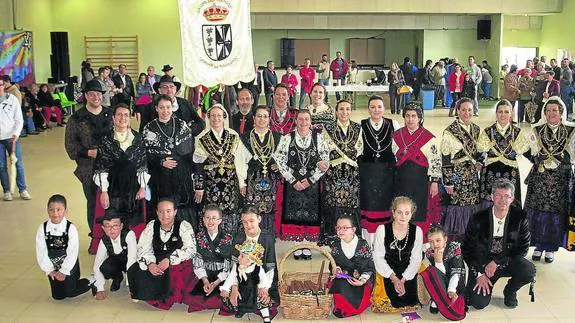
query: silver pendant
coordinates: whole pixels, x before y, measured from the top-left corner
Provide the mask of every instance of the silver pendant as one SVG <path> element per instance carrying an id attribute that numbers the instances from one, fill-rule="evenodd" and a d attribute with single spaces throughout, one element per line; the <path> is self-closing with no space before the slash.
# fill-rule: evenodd
<path id="1" fill-rule="evenodd" d="M 302 168 L 299 170 L 300 175 L 304 176 L 304 174 L 305 176 L 307 172 L 306 169 Z"/>
<path id="2" fill-rule="evenodd" d="M 174 146 L 171 142 L 168 146 L 169 149 L 173 149 L 174 147 Z"/>
<path id="3" fill-rule="evenodd" d="M 222 155 L 223 154 L 223 150 L 221 149 L 220 148 L 217 152 L 217 154 Z"/>
<path id="4" fill-rule="evenodd" d="M 377 149 L 380 150 L 381 149 L 380 144 L 378 144 Z"/>
<path id="5" fill-rule="evenodd" d="M 170 137 L 169 136 L 168 141 L 170 144 L 174 142 L 174 138 Z"/>
<path id="6" fill-rule="evenodd" d="M 380 157 L 380 153 L 377 153 L 376 156 L 378 159 Z"/>

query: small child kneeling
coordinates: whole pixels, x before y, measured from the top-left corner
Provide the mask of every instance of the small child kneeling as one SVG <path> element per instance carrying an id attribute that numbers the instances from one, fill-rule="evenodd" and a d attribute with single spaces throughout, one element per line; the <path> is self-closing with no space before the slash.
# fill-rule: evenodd
<path id="1" fill-rule="evenodd" d="M 78 232 L 76 226 L 66 219 L 67 207 L 67 203 L 64 196 L 57 194 L 49 198 L 47 205 L 49 220 L 39 226 L 36 236 L 36 250 L 38 266 L 44 271 L 48 277 L 51 288 L 52 297 L 57 300 L 61 300 L 70 297 L 75 297 L 84 293 L 90 290 L 90 286 L 88 279 L 80 279 L 80 269 L 78 257 L 79 247 Z"/>

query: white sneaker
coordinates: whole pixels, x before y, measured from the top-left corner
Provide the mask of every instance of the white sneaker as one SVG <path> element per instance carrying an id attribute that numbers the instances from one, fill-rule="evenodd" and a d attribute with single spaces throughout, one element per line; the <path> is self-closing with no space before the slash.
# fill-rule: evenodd
<path id="1" fill-rule="evenodd" d="M 5 193 L 4 194 L 4 201 L 12 201 L 13 199 L 13 197 L 11 193 L 9 192 Z"/>
<path id="2" fill-rule="evenodd" d="M 32 198 L 28 191 L 27 190 L 23 190 L 25 191 L 20 192 L 20 197 L 24 200 L 31 200 Z"/>

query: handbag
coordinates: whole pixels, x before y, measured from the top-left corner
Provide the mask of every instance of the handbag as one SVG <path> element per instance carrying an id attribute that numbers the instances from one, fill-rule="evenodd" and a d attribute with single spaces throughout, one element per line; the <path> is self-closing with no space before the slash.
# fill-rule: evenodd
<path id="1" fill-rule="evenodd" d="M 528 120 L 532 123 L 535 118 L 535 114 L 538 107 L 536 103 L 532 101 L 530 101 L 525 105 L 526 113 Z"/>
<path id="2" fill-rule="evenodd" d="M 399 95 L 411 93 L 413 90 L 410 86 L 406 85 L 403 85 L 397 89 L 397 94 Z"/>

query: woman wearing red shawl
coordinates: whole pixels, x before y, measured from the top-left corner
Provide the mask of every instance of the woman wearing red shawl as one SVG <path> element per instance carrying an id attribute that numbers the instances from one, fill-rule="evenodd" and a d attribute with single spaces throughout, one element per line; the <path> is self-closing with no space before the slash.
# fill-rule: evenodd
<path id="1" fill-rule="evenodd" d="M 393 149 L 395 153 L 397 170 L 395 180 L 395 196 L 409 196 L 417 204 L 417 210 L 412 219 L 414 223 L 421 227 L 423 232 L 427 232 L 430 224 L 439 222 L 441 217 L 440 198 L 438 191 L 438 184 L 441 178 L 441 157 L 435 136 L 429 131 L 423 127 L 423 110 L 417 103 L 411 103 L 403 109 L 403 117 L 406 125 L 393 133 Z"/>

